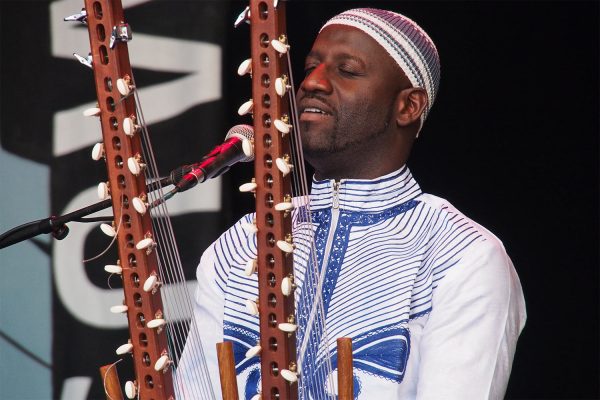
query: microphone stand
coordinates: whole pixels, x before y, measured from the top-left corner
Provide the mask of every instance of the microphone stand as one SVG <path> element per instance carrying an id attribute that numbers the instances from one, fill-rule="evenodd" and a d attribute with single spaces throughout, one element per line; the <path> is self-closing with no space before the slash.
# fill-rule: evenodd
<path id="1" fill-rule="evenodd" d="M 51 233 L 54 238 L 58 240 L 62 240 L 68 235 L 69 229 L 65 223 L 73 221 L 84 222 L 112 221 L 113 217 L 100 217 L 83 219 L 82 217 L 110 207 L 111 207 L 111 199 L 110 198 L 61 216 L 51 216 L 47 218 L 26 223 L 11 229 L 0 236 L 0 249 L 4 248 L 9 246 L 34 237 L 38 235 Z M 155 181 L 146 187 L 152 192 L 165 184 L 173 183 L 173 176 Z M 171 191 L 162 199 L 165 201 L 174 195 L 176 191 Z"/>
<path id="2" fill-rule="evenodd" d="M 82 217 L 107 208 L 111 207 L 111 200 L 107 199 L 102 201 L 61 216 L 53 216 L 43 219 L 26 223 L 10 230 L 0 235 L 0 249 L 4 248 L 9 246 L 34 237 L 38 235 L 51 233 L 54 238 L 58 240 L 64 239 L 68 234 L 69 230 L 65 223 L 73 221 L 84 222 L 92 222 L 100 220 L 108 220 L 108 217 L 95 218 L 87 220 L 81 220 Z"/>

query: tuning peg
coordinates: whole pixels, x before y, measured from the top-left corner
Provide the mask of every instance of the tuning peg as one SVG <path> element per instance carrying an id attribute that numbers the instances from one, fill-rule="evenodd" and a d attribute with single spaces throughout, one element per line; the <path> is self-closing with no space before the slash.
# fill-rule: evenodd
<path id="1" fill-rule="evenodd" d="M 283 202 L 275 205 L 275 210 L 280 211 L 286 211 L 288 212 L 294 208 L 293 204 L 290 202 Z"/>
<path id="2" fill-rule="evenodd" d="M 261 346 L 257 344 L 256 346 L 252 347 L 245 353 L 245 357 L 248 358 L 252 358 L 260 354 L 262 348 Z"/>
<path id="3" fill-rule="evenodd" d="M 254 143 L 253 139 L 243 139 L 242 142 L 242 149 L 246 157 L 251 157 L 252 160 L 254 157 Z"/>
<path id="4" fill-rule="evenodd" d="M 128 399 L 135 399 L 137 394 L 137 388 L 135 383 L 131 381 L 127 381 L 125 384 L 124 390 L 126 395 Z"/>
<path id="5" fill-rule="evenodd" d="M 155 319 L 148 321 L 147 326 L 148 328 L 153 329 L 162 329 L 163 326 L 167 324 L 166 323 L 165 319 L 161 318 L 155 318 Z"/>
<path id="6" fill-rule="evenodd" d="M 292 128 L 292 125 L 289 124 L 289 118 L 287 114 L 283 114 L 281 118 L 279 119 L 275 119 L 274 124 L 275 128 L 284 136 L 288 134 Z"/>
<path id="7" fill-rule="evenodd" d="M 104 268 L 106 272 L 113 274 L 122 274 L 122 271 L 123 269 L 119 264 L 119 261 L 117 261 L 118 264 L 116 265 L 105 265 L 105 267 Z"/>
<path id="8" fill-rule="evenodd" d="M 238 114 L 241 116 L 245 115 L 253 111 L 253 102 L 252 98 L 241 105 L 238 110 Z"/>
<path id="9" fill-rule="evenodd" d="M 284 379 L 289 382 L 292 383 L 296 382 L 298 379 L 298 374 L 288 369 L 282 369 L 281 371 L 281 375 L 283 378 Z"/>
<path id="10" fill-rule="evenodd" d="M 98 161 L 101 159 L 105 157 L 105 152 L 103 143 L 96 143 L 93 147 L 91 154 L 93 160 Z"/>
<path id="11" fill-rule="evenodd" d="M 248 5 L 239 15 L 234 23 L 234 27 L 237 28 L 241 23 L 245 22 L 249 24 L 250 24 L 250 8 Z"/>
<path id="12" fill-rule="evenodd" d="M 91 53 L 89 53 L 87 57 L 84 57 L 76 53 L 73 53 L 73 56 L 82 64 L 90 68 L 93 68 L 92 63 L 93 61 Z"/>
<path id="13" fill-rule="evenodd" d="M 130 342 L 120 346 L 116 349 L 116 353 L 117 355 L 121 355 L 126 354 L 132 352 L 133 348 L 133 346 Z"/>
<path id="14" fill-rule="evenodd" d="M 102 182 L 98 184 L 97 190 L 97 194 L 100 200 L 104 200 L 109 198 L 110 197 L 110 193 L 109 182 Z"/>
<path id="15" fill-rule="evenodd" d="M 242 221 L 241 226 L 245 233 L 249 236 L 257 233 L 258 229 L 256 225 L 256 219 L 253 219 L 252 222 L 243 222 Z"/>
<path id="16" fill-rule="evenodd" d="M 248 183 L 242 184 L 239 188 L 240 192 L 255 192 L 257 185 L 255 181 L 255 178 L 252 178 L 252 181 Z"/>
<path id="17" fill-rule="evenodd" d="M 141 162 L 141 155 L 137 152 L 134 157 L 129 157 L 127 162 L 128 168 L 133 175 L 138 176 L 141 172 L 143 170 L 146 168 L 146 164 Z"/>
<path id="18" fill-rule="evenodd" d="M 145 194 L 141 194 L 139 197 L 135 197 L 132 199 L 132 203 L 134 208 L 139 214 L 144 215 L 147 210 L 148 207 L 147 198 Z"/>
<path id="19" fill-rule="evenodd" d="M 90 107 L 92 108 L 88 108 L 83 111 L 83 115 L 87 117 L 95 116 L 99 116 L 101 112 L 101 109 L 98 107 Z"/>
<path id="20" fill-rule="evenodd" d="M 281 97 L 283 97 L 291 87 L 288 83 L 288 78 L 286 75 L 282 75 L 282 76 L 276 79 L 275 82 L 275 89 L 277 94 Z"/>
<path id="21" fill-rule="evenodd" d="M 83 23 L 83 24 L 87 24 L 87 13 L 85 8 L 81 8 L 81 12 L 64 17 L 64 21 L 70 21 L 75 22 L 75 21 Z"/>
<path id="22" fill-rule="evenodd" d="M 250 259 L 246 264 L 245 269 L 244 267 L 244 272 L 246 276 L 251 276 L 256 272 L 258 264 L 256 258 L 252 258 L 254 259 Z"/>
<path id="23" fill-rule="evenodd" d="M 111 36 L 109 41 L 109 45 L 110 49 L 113 49 L 115 44 L 117 41 L 126 42 L 130 41 L 132 38 L 132 33 L 130 28 L 127 23 L 122 23 L 114 27 L 111 32 Z"/>
<path id="24" fill-rule="evenodd" d="M 297 325 L 295 324 L 295 320 L 293 316 L 289 316 L 291 317 L 288 317 L 288 322 L 278 324 L 278 328 L 282 331 L 288 333 L 294 333 L 297 329 Z"/>
<path id="25" fill-rule="evenodd" d="M 146 238 L 143 239 L 139 241 L 136 245 L 136 249 L 141 250 L 146 250 L 146 254 L 150 254 L 155 247 L 157 247 L 156 243 L 152 238 L 150 234 L 147 234 Z"/>
<path id="26" fill-rule="evenodd" d="M 163 354 L 156 362 L 154 366 L 155 371 L 160 372 L 158 371 L 162 371 L 165 372 L 169 367 L 171 363 L 172 363 L 167 354 Z"/>
<path id="27" fill-rule="evenodd" d="M 282 157 L 276 159 L 276 165 L 284 177 L 290 173 L 293 168 L 293 166 L 290 162 L 290 156 L 286 154 Z"/>
<path id="28" fill-rule="evenodd" d="M 287 37 L 284 35 L 280 35 L 278 39 L 273 39 L 271 42 L 272 47 L 278 52 L 281 54 L 285 54 L 287 53 L 289 49 L 289 45 L 287 43 Z"/>
<path id="29" fill-rule="evenodd" d="M 117 88 L 120 94 L 125 97 L 129 95 L 130 93 L 135 87 L 132 83 L 131 78 L 127 75 L 126 75 L 122 78 L 117 79 Z"/>
<path id="30" fill-rule="evenodd" d="M 292 383 L 296 382 L 298 379 L 298 374 L 296 371 L 296 364 L 293 362 L 291 362 L 288 368 L 290 369 L 283 369 L 280 371 L 283 378 L 289 382 Z"/>
<path id="31" fill-rule="evenodd" d="M 145 282 L 144 281 L 143 290 L 146 292 L 152 292 L 153 295 L 156 292 L 159 287 L 161 283 L 158 280 L 158 278 L 155 272 L 152 272 Z"/>
<path id="32" fill-rule="evenodd" d="M 281 286 L 281 290 L 283 295 L 288 296 L 293 293 L 293 292 L 296 288 L 293 275 L 292 276 L 291 274 L 286 277 L 282 279 Z"/>
<path id="33" fill-rule="evenodd" d="M 249 314 L 255 316 L 259 314 L 259 310 L 258 305 L 256 300 L 253 300 L 247 299 L 245 305 L 246 305 L 246 309 Z"/>
<path id="34" fill-rule="evenodd" d="M 252 73 L 252 61 L 249 57 L 249 59 L 244 60 L 239 66 L 237 70 L 238 75 L 241 76 Z"/>
<path id="35" fill-rule="evenodd" d="M 141 128 L 139 125 L 135 124 L 136 120 L 135 116 L 131 115 L 130 117 L 127 117 L 123 119 L 123 123 L 122 124 L 124 133 L 128 136 L 132 137 L 132 136 L 138 132 Z"/>
<path id="36" fill-rule="evenodd" d="M 295 247 L 293 243 L 292 242 L 292 238 L 291 234 L 287 234 L 285 240 L 278 240 L 276 243 L 278 248 L 287 254 L 291 254 L 294 251 Z"/>
<path id="37" fill-rule="evenodd" d="M 117 233 L 115 228 L 114 225 L 110 225 L 106 223 L 102 223 L 100 226 L 101 231 L 106 235 L 110 237 L 112 237 L 116 236 Z"/>
<path id="38" fill-rule="evenodd" d="M 112 306 L 110 309 L 111 312 L 116 314 L 123 313 L 127 312 L 128 308 L 128 306 L 124 305 L 114 305 L 116 306 Z"/>
<path id="39" fill-rule="evenodd" d="M 160 310 L 155 313 L 154 318 L 155 319 L 153 319 L 147 322 L 146 326 L 151 329 L 156 329 L 158 333 L 162 332 L 163 328 L 166 324 L 166 320 L 165 320 L 161 311 Z"/>
<path id="40" fill-rule="evenodd" d="M 274 206 L 275 210 L 280 211 L 286 212 L 286 216 L 294 207 L 291 197 L 290 195 L 285 195 L 283 201 L 284 202 L 278 203 Z"/>

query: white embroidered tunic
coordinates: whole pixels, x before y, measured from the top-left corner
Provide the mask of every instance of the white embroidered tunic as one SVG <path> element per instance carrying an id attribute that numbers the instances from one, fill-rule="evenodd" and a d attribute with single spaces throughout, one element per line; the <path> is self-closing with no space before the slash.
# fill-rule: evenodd
<path id="1" fill-rule="evenodd" d="M 335 341 L 339 337 L 352 337 L 355 399 L 500 399 L 504 395 L 518 336 L 525 322 L 525 306 L 518 277 L 500 241 L 489 232 L 466 217 L 444 200 L 422 192 L 406 166 L 400 170 L 374 180 L 314 181 L 310 197 L 310 217 L 305 206 L 299 205 L 294 212 L 294 259 L 298 326 L 297 347 L 302 350 L 301 399 L 336 398 L 325 383 L 327 377 L 334 376 L 337 363 Z M 252 221 L 253 215 L 247 215 L 226 232 L 204 253 L 197 271 L 198 287 L 195 297 L 195 313 L 215 390 L 219 392 L 215 343 L 225 340 L 233 342 L 240 397 L 249 400 L 259 391 L 259 357 L 245 359 L 245 352 L 258 342 L 258 317 L 248 314 L 245 303 L 258 296 L 256 276 L 248 277 L 243 273 L 246 263 L 256 256 L 255 235 L 247 235 L 241 223 Z M 310 282 L 316 281 L 316 274 L 323 274 L 323 311 L 326 317 L 326 337 L 318 322 L 307 329 L 316 289 Z M 195 368 L 184 357 L 179 374 L 182 378 Z M 314 245 L 308 246 L 307 232 L 314 234 Z M 197 346 L 191 341 L 185 346 Z"/>

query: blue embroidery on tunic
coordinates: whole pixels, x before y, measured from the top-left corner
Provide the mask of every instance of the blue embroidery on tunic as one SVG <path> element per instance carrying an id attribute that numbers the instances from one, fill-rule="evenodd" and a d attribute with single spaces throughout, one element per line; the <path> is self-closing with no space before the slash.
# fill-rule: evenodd
<path id="1" fill-rule="evenodd" d="M 236 374 L 243 372 L 246 368 L 250 367 L 254 364 L 258 364 L 259 361 L 257 357 L 246 359 L 245 353 L 258 342 L 259 338 L 258 333 L 254 331 L 228 321 L 224 321 L 224 338 L 232 343 L 233 347 L 234 358 L 236 366 Z"/>
<path id="2" fill-rule="evenodd" d="M 254 368 L 250 373 L 246 383 L 244 398 L 247 400 L 251 400 L 258 392 L 260 377 L 260 366 Z"/>
<path id="3" fill-rule="evenodd" d="M 375 224 L 403 213 L 417 206 L 419 202 L 415 200 L 410 201 L 377 213 L 354 212 L 341 210 L 336 228 L 331 226 L 331 209 L 312 210 L 312 219 L 317 228 L 315 233 L 316 271 L 322 271 L 326 244 L 330 229 L 335 229 L 331 249 L 328 259 L 323 288 L 323 305 L 326 316 L 340 274 L 352 226 L 363 226 Z M 387 326 L 374 331 L 364 333 L 353 338 L 353 346 L 354 368 L 385 379 L 400 383 L 404 376 L 407 362 L 410 352 L 410 334 L 404 323 Z M 315 323 L 310 330 L 311 338 L 307 347 L 303 364 L 303 370 L 299 388 L 301 398 L 307 399 L 317 397 L 322 397 L 325 392 L 325 380 L 328 374 L 326 361 L 330 358 L 333 370 L 337 368 L 336 348 L 327 356 L 318 350 L 323 338 L 323 327 Z M 245 352 L 258 342 L 258 333 L 247 328 L 224 320 L 224 337 L 233 343 L 234 356 L 238 375 L 250 367 L 244 397 L 248 400 L 257 393 L 260 376 L 259 358 L 246 359 Z M 307 329 L 309 316 L 316 293 L 314 285 L 303 284 L 297 309 L 298 324 L 300 328 L 297 335 L 297 342 L 299 347 Z M 304 278 L 304 283 L 316 280 L 314 267 L 312 263 L 315 257 L 309 255 Z M 358 398 L 362 386 L 360 380 L 354 376 L 354 399 Z M 300 207 L 300 223 L 307 215 L 305 209 Z M 336 397 L 332 395 L 327 397 L 332 399 Z"/>
<path id="4" fill-rule="evenodd" d="M 410 352 L 410 331 L 405 327 L 406 323 L 402 323 L 385 327 L 353 338 L 353 366 L 366 372 L 375 375 L 400 383 L 404 376 Z M 374 367 L 373 363 L 385 369 Z"/>
<path id="5" fill-rule="evenodd" d="M 316 253 L 320 272 L 323 266 L 324 253 L 329 229 L 335 229 L 323 286 L 323 304 L 326 317 L 329 305 L 338 280 L 347 246 L 351 227 L 355 225 L 371 225 L 396 216 L 417 206 L 419 202 L 413 199 L 402 204 L 377 213 L 354 212 L 341 210 L 337 227 L 330 227 L 331 209 L 313 211 L 313 220 L 317 227 L 315 236 Z M 362 351 L 352 351 L 359 356 L 355 361 L 356 367 L 375 375 L 400 383 L 403 379 L 410 349 L 410 342 L 408 330 L 400 326 L 362 335 L 352 340 L 361 341 Z M 328 375 L 325 355 L 318 353 L 323 334 L 323 327 L 316 322 L 310 329 L 310 336 L 304 358 L 301 384 L 300 388 L 302 398 L 318 397 L 324 390 L 323 377 Z M 299 301 L 297 311 L 299 329 L 297 337 L 298 347 L 301 344 L 308 326 L 308 320 L 315 296 L 304 294 Z M 304 282 L 311 282 L 314 278 L 314 268 L 309 265 L 306 270 Z M 382 368 L 363 363 L 367 360 Z M 392 373 L 387 369 L 391 369 L 399 373 Z"/>

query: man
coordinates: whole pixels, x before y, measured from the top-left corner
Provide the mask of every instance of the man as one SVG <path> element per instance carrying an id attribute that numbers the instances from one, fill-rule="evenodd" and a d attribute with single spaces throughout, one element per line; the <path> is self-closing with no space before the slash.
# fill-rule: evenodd
<path id="1" fill-rule="evenodd" d="M 422 192 L 406 166 L 409 153 L 435 98 L 439 80 L 439 61 L 435 46 L 426 33 L 411 20 L 393 12 L 371 9 L 352 9 L 333 18 L 323 27 L 305 61 L 306 76 L 297 93 L 305 158 L 316 169 L 310 199 L 318 265 L 324 272 L 323 304 L 329 334 L 353 338 L 355 399 L 499 399 L 504 396 L 517 340 L 525 321 L 525 307 L 518 277 L 500 241 L 442 199 Z M 226 339 L 243 348 L 255 346 L 259 321 L 245 312 L 244 300 L 256 294 L 256 278 L 244 276 L 245 261 L 256 255 L 255 237 L 248 237 L 241 226 L 253 217 L 246 216 L 218 239 L 204 254 L 198 269 L 197 316 L 214 381 L 218 378 L 211 344 Z M 316 349 L 300 371 L 304 398 L 317 398 L 332 391 L 325 387 L 324 378 L 332 373 L 321 371 Z M 239 385 L 244 398 L 250 398 L 259 391 L 259 359 L 248 360 L 236 359 Z M 304 316 L 311 307 L 311 300 L 299 295 L 297 312 Z M 304 275 L 308 268 L 295 261 L 296 274 Z"/>

